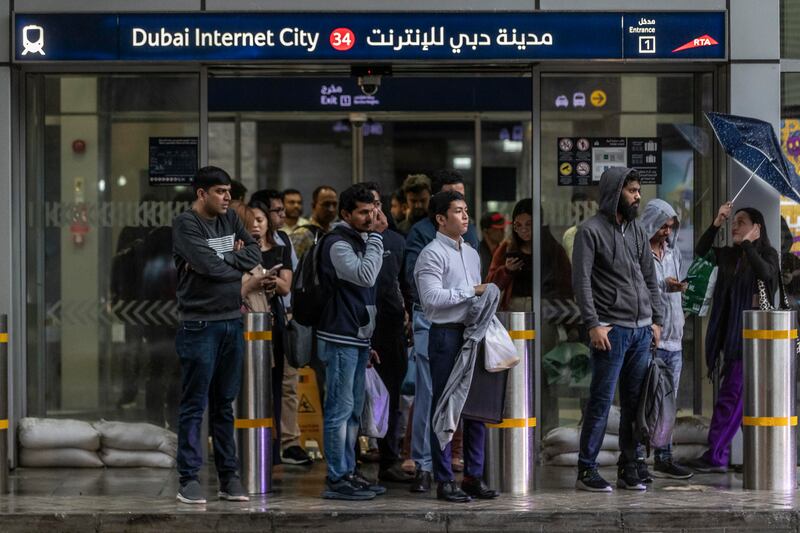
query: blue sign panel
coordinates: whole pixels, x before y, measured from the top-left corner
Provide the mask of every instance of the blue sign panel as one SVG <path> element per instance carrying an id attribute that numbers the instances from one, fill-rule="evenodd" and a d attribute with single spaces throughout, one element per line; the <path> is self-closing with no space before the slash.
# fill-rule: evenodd
<path id="1" fill-rule="evenodd" d="M 514 61 L 658 58 L 725 59 L 725 14 L 720 12 L 660 13 L 588 13 L 572 12 L 470 13 L 200 13 L 94 14 L 15 14 L 15 60 L 20 62 L 65 61 L 236 61 L 300 60 L 383 61 L 415 60 L 478 61 L 493 60 Z"/>

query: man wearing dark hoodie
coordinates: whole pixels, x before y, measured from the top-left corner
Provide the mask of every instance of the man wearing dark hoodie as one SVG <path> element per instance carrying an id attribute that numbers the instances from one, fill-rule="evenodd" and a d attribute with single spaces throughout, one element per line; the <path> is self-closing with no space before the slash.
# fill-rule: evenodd
<path id="1" fill-rule="evenodd" d="M 668 203 L 660 199 L 654 199 L 647 203 L 642 218 L 642 224 L 648 237 L 659 287 L 664 314 L 662 331 L 657 348 L 657 355 L 665 362 L 672 372 L 673 384 L 676 397 L 679 386 L 682 366 L 682 340 L 685 320 L 682 305 L 682 293 L 687 289 L 687 284 L 681 281 L 682 266 L 680 250 L 677 249 L 677 237 L 680 224 L 677 213 Z M 653 476 L 676 479 L 689 479 L 693 474 L 689 469 L 673 461 L 670 444 L 663 448 L 655 448 L 654 453 L 655 463 Z"/>
<path id="2" fill-rule="evenodd" d="M 585 409 L 581 433 L 576 488 L 596 492 L 611 492 L 613 487 L 598 474 L 596 459 L 603 441 L 609 411 L 618 380 L 620 384 L 621 416 L 619 434 L 620 453 L 617 484 L 619 488 L 644 491 L 645 485 L 640 478 L 633 428 L 638 401 L 649 363 L 651 343 L 658 344 L 663 317 L 663 312 L 652 255 L 648 248 L 648 237 L 636 218 L 641 196 L 639 174 L 633 169 L 617 167 L 604 171 L 599 184 L 599 212 L 581 224 L 576 236 L 573 254 L 573 285 L 577 302 L 590 336 L 593 368 L 590 396 Z"/>

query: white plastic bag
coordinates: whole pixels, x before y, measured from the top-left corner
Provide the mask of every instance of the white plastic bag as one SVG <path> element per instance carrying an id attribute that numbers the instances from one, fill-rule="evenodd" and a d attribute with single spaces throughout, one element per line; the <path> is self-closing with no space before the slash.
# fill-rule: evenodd
<path id="1" fill-rule="evenodd" d="M 363 411 L 361 421 L 361 433 L 368 437 L 379 438 L 383 438 L 386 434 L 388 428 L 389 408 L 389 393 L 374 367 L 368 367 L 366 371 L 365 387 L 366 391 Z"/>
<path id="2" fill-rule="evenodd" d="M 496 317 L 493 317 L 487 329 L 484 340 L 485 344 L 485 369 L 489 372 L 500 372 L 514 367 L 521 361 L 513 341 L 507 331 Z"/>

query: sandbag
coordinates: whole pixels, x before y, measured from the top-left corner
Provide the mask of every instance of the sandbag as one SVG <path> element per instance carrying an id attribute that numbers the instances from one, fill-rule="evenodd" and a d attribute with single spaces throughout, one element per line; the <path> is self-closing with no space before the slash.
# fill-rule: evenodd
<path id="1" fill-rule="evenodd" d="M 558 455 L 545 460 L 543 464 L 555 466 L 561 466 L 576 467 L 578 463 L 578 452 L 571 452 Z M 598 466 L 602 467 L 607 466 L 616 465 L 618 460 L 618 452 L 602 451 L 598 455 L 597 460 Z"/>
<path id="2" fill-rule="evenodd" d="M 680 445 L 673 445 L 672 451 L 673 459 L 679 463 L 684 463 L 692 459 L 700 457 L 708 448 L 708 444 L 684 444 Z"/>
<path id="3" fill-rule="evenodd" d="M 63 467 L 67 468 L 76 467 L 103 467 L 104 465 L 97 453 L 89 450 L 77 448 L 68 448 L 36 449 L 22 447 L 19 451 L 19 457 L 20 465 L 24 467 Z"/>
<path id="4" fill-rule="evenodd" d="M 131 423 L 102 420 L 93 424 L 94 428 L 101 434 L 102 447 L 123 450 L 159 451 L 173 458 L 177 456 L 177 435 L 169 430 L 147 423 Z"/>
<path id="5" fill-rule="evenodd" d="M 70 419 L 22 418 L 18 425 L 19 442 L 23 449 L 45 449 L 70 448 L 94 451 L 100 449 L 100 433 L 88 422 Z"/>
<path id="6" fill-rule="evenodd" d="M 574 427 L 558 427 L 550 431 L 545 437 L 542 442 L 542 454 L 552 457 L 565 453 L 577 452 L 579 450 L 580 434 L 580 428 Z M 618 436 L 607 432 L 604 437 L 600 450 L 619 451 L 618 442 Z"/>
<path id="7" fill-rule="evenodd" d="M 175 466 L 175 459 L 171 456 L 165 453 L 158 451 L 136 450 L 123 450 L 103 447 L 99 453 L 99 457 L 106 466 L 113 467 L 140 467 L 171 468 Z"/>
<path id="8" fill-rule="evenodd" d="M 674 444 L 706 444 L 710 422 L 708 418 L 699 416 L 685 416 L 677 418 L 673 432 L 672 439 Z"/>

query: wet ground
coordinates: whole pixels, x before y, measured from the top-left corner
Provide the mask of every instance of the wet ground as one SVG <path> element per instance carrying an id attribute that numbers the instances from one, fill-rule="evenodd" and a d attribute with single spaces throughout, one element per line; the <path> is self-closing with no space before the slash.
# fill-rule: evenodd
<path id="1" fill-rule="evenodd" d="M 645 494 L 617 490 L 611 494 L 596 494 L 574 491 L 575 470 L 571 468 L 547 467 L 539 469 L 537 490 L 529 496 L 502 495 L 498 500 L 456 505 L 437 502 L 434 495 L 413 495 L 404 484 L 388 484 L 389 493 L 369 502 L 341 502 L 319 499 L 325 467 L 320 463 L 309 470 L 301 467 L 278 466 L 272 495 L 255 496 L 247 504 L 216 501 L 216 480 L 212 472 L 205 472 L 202 480 L 208 490 L 209 504 L 193 507 L 175 501 L 178 484 L 175 471 L 158 469 L 17 469 L 10 475 L 11 494 L 0 497 L 0 531 L 7 533 L 19 531 L 232 531 L 396 532 L 527 531 L 557 532 L 570 531 L 680 532 L 781 531 L 800 533 L 800 497 L 795 493 L 789 495 L 742 490 L 741 474 L 698 475 L 687 481 L 656 480 Z M 604 469 L 600 472 L 613 483 L 614 469 Z"/>

